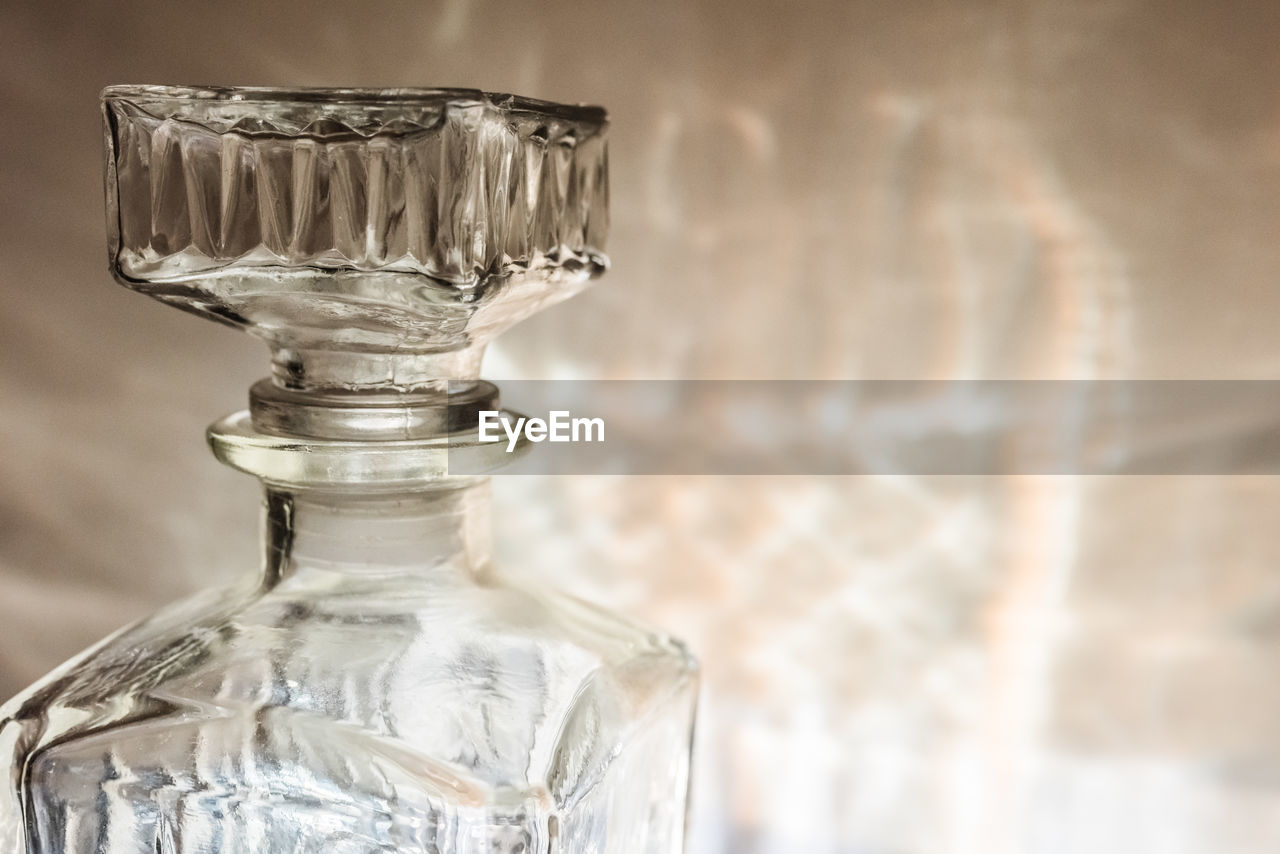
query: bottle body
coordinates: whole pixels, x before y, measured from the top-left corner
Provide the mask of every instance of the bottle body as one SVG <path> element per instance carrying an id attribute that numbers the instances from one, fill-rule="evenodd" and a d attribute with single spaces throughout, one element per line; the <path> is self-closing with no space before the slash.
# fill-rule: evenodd
<path id="1" fill-rule="evenodd" d="M 375 852 L 579 852 L 667 854 L 682 851 L 690 733 L 697 689 L 696 666 L 677 642 L 561 594 L 505 579 L 489 565 L 484 527 L 487 496 L 483 485 L 368 498 L 269 491 L 264 575 L 251 584 L 194 598 L 120 632 L 0 708 L 0 748 L 11 772 L 0 801 L 0 846 L 29 854 L 198 854 L 249 852 L 368 854 Z"/>

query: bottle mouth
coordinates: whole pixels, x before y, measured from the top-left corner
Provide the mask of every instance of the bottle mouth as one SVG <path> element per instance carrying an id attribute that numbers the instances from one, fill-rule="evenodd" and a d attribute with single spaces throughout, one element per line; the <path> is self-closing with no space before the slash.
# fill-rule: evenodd
<path id="1" fill-rule="evenodd" d="M 332 388 L 303 390 L 287 388 L 270 378 L 259 381 L 251 388 L 249 409 L 225 417 L 208 428 L 207 438 L 217 460 L 258 477 L 266 483 L 300 489 L 376 492 L 446 488 L 480 478 L 504 467 L 529 450 L 529 440 L 523 436 L 511 447 L 483 438 L 480 423 L 481 412 L 499 412 L 506 419 L 519 419 L 519 414 L 502 410 L 497 387 L 485 381 L 455 381 L 440 387 L 408 391 Z"/>
<path id="2" fill-rule="evenodd" d="M 269 433 L 257 428 L 249 411 L 240 411 L 216 422 L 207 430 L 207 439 L 216 459 L 228 466 L 253 475 L 268 484 L 297 489 L 350 492 L 381 493 L 450 488 L 478 480 L 511 464 L 532 447 L 524 437 L 510 450 L 503 443 L 481 442 L 476 429 L 428 438 L 388 440 L 313 439 Z M 518 419 L 519 414 L 503 411 L 503 418 Z"/>

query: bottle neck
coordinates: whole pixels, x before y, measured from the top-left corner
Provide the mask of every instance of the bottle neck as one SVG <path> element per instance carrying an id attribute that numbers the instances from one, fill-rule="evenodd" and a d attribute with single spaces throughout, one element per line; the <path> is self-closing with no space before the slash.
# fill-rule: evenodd
<path id="1" fill-rule="evenodd" d="M 266 487 L 264 584 L 269 587 L 300 573 L 359 574 L 366 576 L 418 574 L 474 574 L 486 568 L 490 558 L 489 480 L 477 478 L 461 485 L 390 494 L 344 493 L 270 486 Z"/>

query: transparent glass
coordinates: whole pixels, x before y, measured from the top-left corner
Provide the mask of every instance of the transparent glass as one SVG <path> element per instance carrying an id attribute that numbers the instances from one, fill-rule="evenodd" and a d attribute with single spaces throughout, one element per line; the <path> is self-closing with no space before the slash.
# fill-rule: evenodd
<path id="1" fill-rule="evenodd" d="M 603 245 L 608 227 L 606 117 L 602 108 L 563 105 L 468 90 L 276 90 L 120 86 L 105 90 L 107 222 L 113 273 L 120 283 L 188 311 L 243 328 L 270 344 L 278 372 L 290 385 L 409 388 L 432 379 L 475 375 L 484 343 L 516 321 L 572 295 L 608 267 Z"/>
<path id="2" fill-rule="evenodd" d="M 107 90 L 109 215 L 125 218 L 123 198 L 148 198 L 148 238 L 112 232 L 114 272 L 128 284 L 195 312 L 230 320 L 266 338 L 276 355 L 277 374 L 254 388 L 250 410 L 215 423 L 209 437 L 219 459 L 263 479 L 266 498 L 263 566 L 232 587 L 196 596 L 116 633 L 0 707 L 0 754 L 9 772 L 0 793 L 0 850 L 34 854 L 168 854 L 454 852 L 673 854 L 683 849 L 691 733 L 697 690 L 697 665 L 677 641 L 529 580 L 507 579 L 490 560 L 488 480 L 449 474 L 446 453 L 467 452 L 475 407 L 497 405 L 497 389 L 468 377 L 488 333 L 556 297 L 549 282 L 571 290 L 604 267 L 599 234 L 578 229 L 578 244 L 505 250 L 454 282 L 410 252 L 391 270 L 275 254 L 267 264 L 254 248 L 193 250 L 157 239 L 175 208 L 153 171 L 120 165 L 141 150 L 154 159 L 158 143 L 127 149 L 117 113 L 143 112 L 178 136 L 178 150 L 192 148 L 183 134 L 229 136 L 212 177 L 182 161 L 190 186 L 215 186 L 221 234 L 243 187 L 262 183 L 236 152 L 246 138 L 293 148 L 290 216 L 321 198 L 332 232 L 343 206 L 303 181 L 329 136 L 353 143 L 325 110 L 351 120 L 364 179 L 345 191 L 369 209 L 377 134 L 423 142 L 459 110 L 479 115 L 467 131 L 477 136 L 449 166 L 459 181 L 507 199 L 516 190 L 494 179 L 484 140 L 528 124 L 539 151 L 560 132 L 537 128 L 567 120 L 603 133 L 603 113 L 469 92 L 196 90 L 136 88 Z M 492 233 L 465 216 L 476 204 L 421 206 L 410 218 L 436 218 L 474 248 Z M 558 205 L 574 198 L 579 219 L 604 202 L 602 191 L 556 195 L 522 181 L 525 193 Z M 476 304 L 507 305 L 476 325 Z M 437 116 L 434 124 L 397 119 L 395 112 Z M 383 352 L 380 343 L 400 329 L 401 349 Z M 603 180 L 603 146 L 589 167 Z M 378 113 L 378 122 L 359 124 L 362 111 Z M 187 192 L 186 224 L 197 221 Z"/>

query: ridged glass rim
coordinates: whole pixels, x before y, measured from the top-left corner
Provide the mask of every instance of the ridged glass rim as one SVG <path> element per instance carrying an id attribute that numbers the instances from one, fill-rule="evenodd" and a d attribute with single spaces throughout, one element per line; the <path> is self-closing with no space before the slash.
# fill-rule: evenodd
<path id="1" fill-rule="evenodd" d="M 128 84 L 106 86 L 99 95 L 104 103 L 122 101 L 144 110 L 148 103 L 167 103 L 179 108 L 183 103 L 234 102 L 249 104 L 325 104 L 378 107 L 397 106 L 442 106 L 453 103 L 482 103 L 501 111 L 568 121 L 594 131 L 604 130 L 608 123 L 608 115 L 603 107 L 586 104 L 565 104 L 505 93 L 494 93 L 476 89 L 447 87 L 437 88 L 396 87 L 390 88 L 338 87 L 203 86 Z M 158 118 L 180 117 L 190 120 L 195 118 L 176 113 Z"/>

